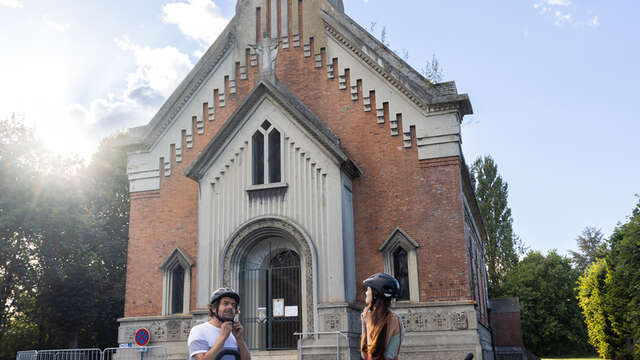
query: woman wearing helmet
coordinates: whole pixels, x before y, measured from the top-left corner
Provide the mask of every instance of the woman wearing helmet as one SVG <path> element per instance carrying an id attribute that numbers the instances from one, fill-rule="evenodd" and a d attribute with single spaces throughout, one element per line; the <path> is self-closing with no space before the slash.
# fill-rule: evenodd
<path id="1" fill-rule="evenodd" d="M 399 296 L 400 289 L 398 281 L 391 275 L 383 273 L 377 273 L 362 281 L 366 287 L 366 305 L 361 315 L 362 326 L 361 349 L 361 355 L 364 360 L 386 360 L 397 359 L 401 343 L 404 336 L 404 330 L 400 316 L 390 310 L 391 300 Z"/>

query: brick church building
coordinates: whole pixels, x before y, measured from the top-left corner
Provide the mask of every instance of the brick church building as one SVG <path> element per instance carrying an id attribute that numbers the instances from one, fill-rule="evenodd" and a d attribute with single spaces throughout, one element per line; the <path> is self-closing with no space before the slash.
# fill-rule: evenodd
<path id="1" fill-rule="evenodd" d="M 359 359 L 360 313 L 363 305 L 362 280 L 373 273 L 386 271 L 399 279 L 403 292 L 393 308 L 404 320 L 406 335 L 401 350 L 402 359 L 462 359 L 470 351 L 478 359 L 493 358 L 482 242 L 486 235 L 461 151 L 460 124 L 472 110 L 467 94 L 458 94 L 454 81 L 431 85 L 404 61 L 345 14 L 342 0 L 237 0 L 235 17 L 147 125 L 129 130 L 127 141 L 131 207 L 125 307 L 118 338 L 121 344 L 131 343 L 136 328 L 150 329 L 152 345 L 167 346 L 170 359 L 185 359 L 187 352 L 186 340 L 191 327 L 207 319 L 207 303 L 212 290 L 222 286 L 237 288 L 242 297 L 240 318 L 254 360 L 274 356 L 285 359 L 333 359 L 339 351 L 342 358 Z"/>

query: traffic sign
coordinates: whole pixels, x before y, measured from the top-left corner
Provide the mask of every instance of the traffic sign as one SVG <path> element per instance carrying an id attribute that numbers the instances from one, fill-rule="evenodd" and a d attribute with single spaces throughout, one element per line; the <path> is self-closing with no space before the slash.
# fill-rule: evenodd
<path id="1" fill-rule="evenodd" d="M 136 331 L 136 332 L 134 336 L 134 340 L 137 345 L 140 346 L 145 346 L 149 343 L 150 339 L 150 335 L 149 331 L 145 328 L 141 328 Z"/>

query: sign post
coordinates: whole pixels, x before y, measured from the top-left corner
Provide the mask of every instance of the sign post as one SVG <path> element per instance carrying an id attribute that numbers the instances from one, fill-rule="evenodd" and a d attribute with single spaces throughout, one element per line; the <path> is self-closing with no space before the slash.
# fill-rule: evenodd
<path id="1" fill-rule="evenodd" d="M 134 340 L 137 345 L 143 347 L 140 352 L 140 360 L 143 360 L 143 355 L 146 350 L 146 346 L 149 342 L 150 340 L 150 335 L 149 331 L 145 328 L 141 328 L 136 331 L 136 332 L 134 336 Z"/>

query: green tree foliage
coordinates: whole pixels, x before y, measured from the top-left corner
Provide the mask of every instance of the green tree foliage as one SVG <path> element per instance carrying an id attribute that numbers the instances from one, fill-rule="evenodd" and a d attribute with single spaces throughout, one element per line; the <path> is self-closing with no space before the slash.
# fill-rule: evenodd
<path id="1" fill-rule="evenodd" d="M 129 204 L 126 175 L 126 154 L 110 146 L 117 136 L 105 140 L 87 168 L 75 160 L 60 159 L 46 152 L 33 137 L 29 130 L 14 122 L 4 121 L 0 125 L 0 165 L 0 302 L 5 305 L 0 318 L 0 359 L 14 358 L 16 350 L 70 347 L 104 347 L 116 345 L 117 318 L 122 316 L 123 304 Z"/>
<path id="2" fill-rule="evenodd" d="M 502 295 L 500 287 L 507 272 L 519 262 L 514 243 L 515 237 L 513 233 L 511 211 L 508 205 L 508 185 L 499 174 L 497 165 L 489 155 L 477 159 L 473 164 L 470 172 L 477 199 L 486 229 L 488 238 L 485 244 L 487 270 L 488 292 L 490 298 L 498 297 Z"/>
<path id="3" fill-rule="evenodd" d="M 619 225 L 614 231 L 609 241 L 609 248 L 605 255 L 586 269 L 579 282 L 580 291 L 578 296 L 589 332 L 589 339 L 602 357 L 627 360 L 640 358 L 640 205 L 639 201 L 626 223 Z"/>
<path id="4" fill-rule="evenodd" d="M 607 262 L 609 266 L 606 281 L 607 292 L 606 297 L 606 302 L 614 336 L 614 358 L 623 359 L 640 359 L 640 201 L 636 206 L 628 222 L 617 227 L 610 239 L 610 251 L 607 257 Z"/>
<path id="5" fill-rule="evenodd" d="M 579 292 L 578 297 L 579 303 L 585 318 L 590 343 L 594 346 L 601 358 L 606 359 L 612 358 L 612 337 L 611 326 L 608 315 L 605 308 L 605 300 L 606 288 L 605 281 L 607 274 L 607 264 L 605 259 L 599 259 L 592 263 L 586 268 L 584 273 L 579 279 Z"/>
<path id="6" fill-rule="evenodd" d="M 571 266 L 570 258 L 559 256 L 555 251 L 551 251 L 545 256 L 539 252 L 529 252 L 525 258 L 514 268 L 507 275 L 504 280 L 503 291 L 505 296 L 516 296 L 520 298 L 523 335 L 527 349 L 540 356 L 576 354 L 586 354 L 592 351 L 587 344 L 587 333 L 577 301 L 575 285 L 580 273 Z"/>
<path id="7" fill-rule="evenodd" d="M 601 257 L 604 253 L 606 245 L 603 239 L 603 235 L 601 230 L 594 227 L 586 227 L 583 231 L 581 235 L 578 236 L 576 240 L 579 251 L 570 251 L 571 256 L 576 267 L 582 272 L 593 262 L 599 257 Z"/>
<path id="8" fill-rule="evenodd" d="M 40 193 L 37 170 L 40 160 L 37 154 L 42 147 L 25 127 L 12 120 L 0 120 L 0 305 L 3 309 L 0 313 L 0 343 L 4 342 L 3 335 L 9 331 L 8 327 L 15 319 L 10 318 L 12 313 L 23 311 L 29 300 L 22 294 L 33 286 L 36 275 L 33 261 L 35 257 L 35 249 L 38 245 L 38 239 L 32 236 L 30 229 L 32 223 L 37 216 L 37 198 Z"/>

